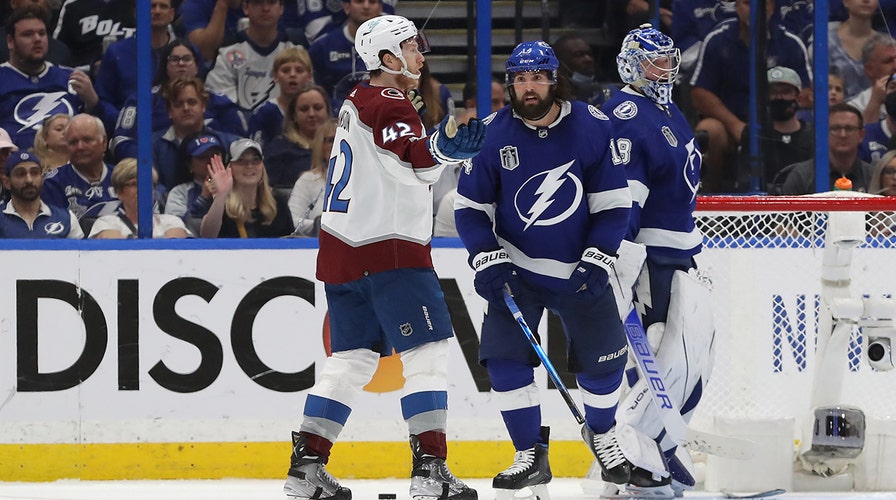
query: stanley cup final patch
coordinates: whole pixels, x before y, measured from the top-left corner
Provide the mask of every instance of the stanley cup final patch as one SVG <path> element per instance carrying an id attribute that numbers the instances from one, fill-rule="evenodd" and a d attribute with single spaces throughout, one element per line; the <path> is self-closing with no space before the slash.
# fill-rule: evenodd
<path id="1" fill-rule="evenodd" d="M 506 146 L 500 149 L 501 164 L 503 169 L 511 170 L 515 169 L 519 164 L 518 149 L 514 146 Z"/>
<path id="2" fill-rule="evenodd" d="M 664 136 L 671 147 L 675 148 L 678 144 L 678 140 L 674 134 L 668 126 L 662 126 L 661 131 Z"/>

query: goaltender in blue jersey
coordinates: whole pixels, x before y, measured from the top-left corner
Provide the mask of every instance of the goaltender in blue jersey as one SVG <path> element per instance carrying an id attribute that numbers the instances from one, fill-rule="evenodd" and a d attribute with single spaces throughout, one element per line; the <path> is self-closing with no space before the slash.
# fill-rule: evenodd
<path id="1" fill-rule="evenodd" d="M 616 61 L 620 77 L 627 85 L 605 103 L 604 109 L 614 126 L 617 150 L 626 172 L 633 199 L 629 229 L 624 243 L 620 246 L 616 269 L 619 286 L 620 313 L 625 316 L 635 307 L 656 356 L 665 387 L 674 399 L 684 424 L 689 420 L 699 401 L 711 368 L 714 329 L 707 280 L 697 271 L 694 256 L 701 251 L 703 238 L 693 218 L 700 179 L 701 155 L 690 126 L 671 98 L 673 84 L 680 66 L 681 54 L 668 36 L 646 24 L 628 33 Z M 633 446 L 621 446 L 632 465 L 628 483 L 621 486 L 604 484 L 602 495 L 609 498 L 674 498 L 694 485 L 693 468 L 686 450 L 678 453 L 677 443 L 668 436 L 663 419 L 648 393 L 651 388 L 634 367 L 627 371 L 625 387 L 628 391 L 616 414 L 617 426 L 623 436 L 641 435 L 650 439 L 636 440 L 639 453 L 632 453 Z"/>
<path id="2" fill-rule="evenodd" d="M 567 342 L 568 369 L 575 374 L 584 404 L 582 436 L 599 463 L 606 481 L 627 484 L 630 470 L 617 444 L 614 419 L 627 351 L 626 339 L 608 278 L 614 275 L 615 254 L 628 228 L 631 196 L 615 144 L 611 122 L 599 109 L 571 99 L 565 81 L 557 81 L 558 61 L 550 45 L 540 41 L 521 43 L 508 58 L 506 82 L 512 103 L 486 118 L 489 130 L 479 155 L 461 169 L 454 211 L 458 232 L 470 256 L 476 292 L 489 302 L 482 327 L 479 360 L 487 369 L 495 398 L 516 452 L 513 464 L 492 479 L 497 498 L 548 498 L 547 486 L 551 479 L 548 457 L 549 428 L 542 426 L 539 393 L 533 370 L 541 362 L 505 305 L 503 293 L 508 285 L 527 324 L 537 325 L 547 308 L 561 317 Z"/>

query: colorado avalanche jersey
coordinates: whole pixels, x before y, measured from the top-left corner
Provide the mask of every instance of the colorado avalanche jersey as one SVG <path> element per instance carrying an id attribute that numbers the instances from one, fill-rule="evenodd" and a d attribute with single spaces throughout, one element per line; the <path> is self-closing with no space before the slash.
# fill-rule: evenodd
<path id="1" fill-rule="evenodd" d="M 431 268 L 430 242 L 432 234 L 432 196 L 430 187 L 439 177 L 445 165 L 436 163 L 429 150 L 421 120 L 414 107 L 404 93 L 394 88 L 372 86 L 366 81 L 352 90 L 340 110 L 334 144 L 331 154 L 324 198 L 316 276 L 322 281 L 335 284 L 349 282 L 369 274 L 401 268 Z"/>
<path id="2" fill-rule="evenodd" d="M 73 115 L 82 109 L 82 101 L 77 95 L 68 93 L 68 79 L 72 72 L 70 68 L 57 66 L 47 63 L 44 71 L 36 76 L 28 76 L 7 63 L 0 65 L 0 126 L 9 133 L 13 142 L 23 151 L 33 147 L 34 136 L 47 117 L 59 113 Z"/>
<path id="3" fill-rule="evenodd" d="M 262 47 L 250 41 L 243 31 L 237 34 L 237 42 L 223 47 L 219 50 L 215 65 L 206 78 L 207 87 L 224 95 L 245 111 L 251 113 L 255 108 L 268 100 L 279 96 L 279 88 L 275 84 L 271 75 L 274 61 L 279 51 L 296 46 L 282 33 L 276 42 L 267 47 Z"/>
<path id="4" fill-rule="evenodd" d="M 578 101 L 564 101 L 558 119 L 548 127 L 535 127 L 527 124 L 507 106 L 487 118 L 488 132 L 480 153 L 461 172 L 455 204 L 455 216 L 458 233 L 471 256 L 504 247 L 523 279 L 551 290 L 562 290 L 586 248 L 595 247 L 609 255 L 615 255 L 626 231 L 632 201 L 624 170 L 616 153 L 611 122 L 599 109 Z"/>
<path id="5" fill-rule="evenodd" d="M 668 108 L 659 106 L 628 86 L 612 96 L 604 106 L 614 126 L 619 155 L 627 173 L 633 201 L 629 230 L 626 239 L 644 244 L 650 253 L 679 258 L 688 258 L 699 252 L 702 244 L 702 235 L 696 227 L 693 217 L 700 178 L 701 155 L 690 126 L 675 104 L 670 102 Z"/>
<path id="6" fill-rule="evenodd" d="M 7 202 L 0 206 L 0 238 L 4 239 L 11 238 L 40 239 L 79 239 L 85 236 L 74 214 L 67 210 L 41 202 L 40 210 L 35 220 L 29 224 L 20 216 L 11 202 Z"/>
<path id="7" fill-rule="evenodd" d="M 99 215 L 101 212 L 100 207 L 106 204 L 119 202 L 111 183 L 111 166 L 105 165 L 101 180 L 97 182 L 91 182 L 80 173 L 69 163 L 47 173 L 42 188 L 42 198 L 47 204 L 69 209 L 79 218 L 87 213 Z"/>

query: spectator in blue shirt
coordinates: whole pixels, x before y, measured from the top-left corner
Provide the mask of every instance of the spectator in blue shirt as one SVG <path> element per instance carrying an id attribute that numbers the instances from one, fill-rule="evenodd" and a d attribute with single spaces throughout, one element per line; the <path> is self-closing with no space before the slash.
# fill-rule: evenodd
<path id="1" fill-rule="evenodd" d="M 65 238 L 78 239 L 83 238 L 84 234 L 74 213 L 64 208 L 44 203 L 41 199 L 41 189 L 44 178 L 43 168 L 38 158 L 30 153 L 22 151 L 13 153 L 5 163 L 4 187 L 10 191 L 11 199 L 0 206 L 0 238 L 20 238 L 53 239 Z"/>

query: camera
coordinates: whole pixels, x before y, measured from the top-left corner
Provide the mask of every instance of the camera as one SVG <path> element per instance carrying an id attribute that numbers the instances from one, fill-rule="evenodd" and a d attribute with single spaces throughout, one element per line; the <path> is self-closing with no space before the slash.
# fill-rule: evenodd
<path id="1" fill-rule="evenodd" d="M 881 336 L 875 337 L 869 335 L 866 352 L 870 366 L 876 371 L 888 371 L 894 368 L 891 349 L 891 338 Z"/>

